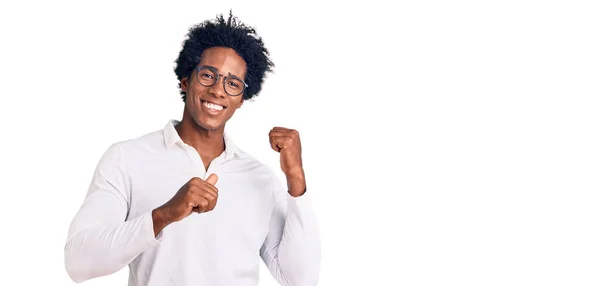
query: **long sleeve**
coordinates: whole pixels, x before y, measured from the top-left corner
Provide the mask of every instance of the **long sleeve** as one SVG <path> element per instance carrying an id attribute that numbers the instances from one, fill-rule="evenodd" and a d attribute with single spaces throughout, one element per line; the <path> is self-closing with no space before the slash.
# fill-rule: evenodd
<path id="1" fill-rule="evenodd" d="M 284 189 L 276 193 L 276 203 L 271 218 L 269 232 L 260 252 L 261 257 L 274 277 L 280 285 L 291 286 L 312 286 L 317 284 L 320 268 L 320 260 L 321 256 L 320 241 L 316 219 L 312 209 L 308 190 L 302 196 L 295 198 L 288 194 Z"/>
<path id="2" fill-rule="evenodd" d="M 119 145 L 115 144 L 110 147 L 101 158 L 95 172 L 84 202 L 71 223 L 64 251 L 66 270 L 73 281 L 82 282 L 89 279 L 114 273 L 124 268 L 141 253 L 159 244 L 161 235 L 160 233 L 157 239 L 154 235 L 152 216 L 150 212 L 131 219 L 127 220 L 129 200 L 129 180 L 127 175 L 123 170 L 123 155 Z"/>

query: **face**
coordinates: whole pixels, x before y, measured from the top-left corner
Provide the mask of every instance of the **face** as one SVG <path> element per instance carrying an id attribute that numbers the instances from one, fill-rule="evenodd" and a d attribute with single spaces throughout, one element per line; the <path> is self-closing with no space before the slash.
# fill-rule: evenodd
<path id="1" fill-rule="evenodd" d="M 220 77 L 218 81 L 214 85 L 207 87 L 200 84 L 197 79 L 197 70 L 194 70 L 190 76 L 181 80 L 181 86 L 186 93 L 186 95 L 184 120 L 193 120 L 195 124 L 204 129 L 211 131 L 224 130 L 225 124 L 233 115 L 243 102 L 243 94 L 236 96 L 230 96 L 225 92 L 223 84 L 224 78 Z M 246 66 L 245 62 L 233 49 L 220 47 L 214 47 L 205 50 L 201 56 L 201 60 L 198 66 L 209 66 L 215 68 L 222 76 L 234 76 L 243 80 L 245 78 Z"/>

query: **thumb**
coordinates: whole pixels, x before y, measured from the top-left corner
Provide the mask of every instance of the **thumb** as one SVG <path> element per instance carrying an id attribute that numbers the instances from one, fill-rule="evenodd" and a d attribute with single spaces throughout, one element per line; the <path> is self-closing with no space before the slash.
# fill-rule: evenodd
<path id="1" fill-rule="evenodd" d="M 206 182 L 212 185 L 215 185 L 218 180 L 218 176 L 214 173 L 210 175 L 206 180 Z"/>

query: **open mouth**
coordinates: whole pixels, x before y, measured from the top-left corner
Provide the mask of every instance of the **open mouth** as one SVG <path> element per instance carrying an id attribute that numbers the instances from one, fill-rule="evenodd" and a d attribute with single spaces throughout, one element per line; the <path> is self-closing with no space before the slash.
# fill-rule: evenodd
<path id="1" fill-rule="evenodd" d="M 226 108 L 228 107 L 220 105 L 219 105 L 215 103 L 210 102 L 203 100 L 201 100 L 203 106 L 207 108 L 210 111 L 216 112 L 221 111 Z"/>

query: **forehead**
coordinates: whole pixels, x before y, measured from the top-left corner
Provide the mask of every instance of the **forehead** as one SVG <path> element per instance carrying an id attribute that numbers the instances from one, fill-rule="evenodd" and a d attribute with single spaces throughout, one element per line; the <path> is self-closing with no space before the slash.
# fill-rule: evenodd
<path id="1" fill-rule="evenodd" d="M 219 47 L 213 47 L 208 49 L 207 49 L 202 53 L 200 62 L 198 66 L 210 66 L 214 67 L 221 73 L 225 75 L 230 73 L 239 77 L 244 77 L 246 70 L 246 64 L 244 60 L 231 48 Z"/>

